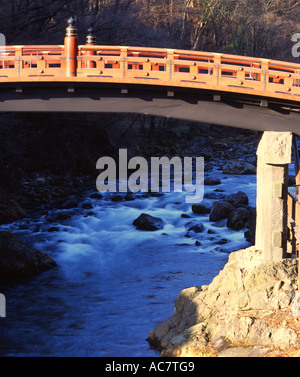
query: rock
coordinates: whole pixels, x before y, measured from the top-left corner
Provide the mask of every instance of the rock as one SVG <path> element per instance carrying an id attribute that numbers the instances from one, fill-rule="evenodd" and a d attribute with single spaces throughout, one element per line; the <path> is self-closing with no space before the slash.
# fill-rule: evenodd
<path id="1" fill-rule="evenodd" d="M 227 226 L 227 219 L 225 218 L 226 219 L 222 219 L 214 223 L 213 222 L 213 227 L 219 228 L 223 228 Z"/>
<path id="2" fill-rule="evenodd" d="M 255 166 L 257 166 L 257 156 L 255 155 L 251 155 L 253 156 L 246 156 L 245 158 L 245 162 L 247 162 Z"/>
<path id="3" fill-rule="evenodd" d="M 48 232 L 59 232 L 59 228 L 57 227 L 50 227 L 48 230 Z"/>
<path id="4" fill-rule="evenodd" d="M 137 229 L 142 230 L 153 231 L 162 229 L 164 224 L 163 225 L 163 220 L 157 217 L 154 217 L 148 214 L 142 213 L 138 218 L 133 221 L 133 225 L 135 225 Z"/>
<path id="5" fill-rule="evenodd" d="M 290 258 L 265 263 L 262 252 L 252 247 L 247 249 L 232 252 L 225 266 L 209 285 L 187 288 L 180 293 L 175 302 L 174 314 L 152 331 L 148 340 L 150 344 L 154 340 L 164 355 L 175 348 L 178 355 L 195 356 L 209 351 L 208 343 L 221 356 L 264 356 L 268 351 L 288 350 L 294 347 L 299 347 L 298 333 L 294 330 L 299 328 L 298 320 L 293 317 L 291 307 L 295 316 L 299 316 L 299 296 L 294 296 L 297 289 L 297 260 Z M 179 335 L 183 335 L 185 339 L 178 339 Z"/>
<path id="6" fill-rule="evenodd" d="M 228 243 L 230 241 L 228 239 L 224 238 L 221 239 L 216 242 L 217 245 L 223 245 Z"/>
<path id="7" fill-rule="evenodd" d="M 231 211 L 228 217 L 227 226 L 232 229 L 238 231 L 244 228 L 248 220 L 248 210 L 242 207 L 237 207 L 239 208 L 235 208 L 232 212 Z"/>
<path id="8" fill-rule="evenodd" d="M 244 235 L 246 240 L 252 244 L 253 246 L 255 243 L 256 225 L 256 208 L 250 208 L 248 212 L 248 220 L 246 224 L 245 225 L 248 229 L 245 233 Z"/>
<path id="9" fill-rule="evenodd" d="M 88 212 L 83 216 L 85 217 L 94 216 L 95 215 L 94 212 L 90 211 Z"/>
<path id="10" fill-rule="evenodd" d="M 0 232 L 0 279 L 12 279 L 34 275 L 41 272 L 56 266 L 56 262 L 44 253 L 32 247 L 26 245 L 22 242 L 14 235 L 8 232 Z"/>
<path id="11" fill-rule="evenodd" d="M 291 309 L 293 317 L 298 318 L 300 317 L 300 292 L 296 292 L 292 302 L 292 306 Z"/>
<path id="12" fill-rule="evenodd" d="M 217 202 L 213 202 L 212 207 L 209 218 L 210 221 L 214 222 L 218 222 L 218 221 L 223 219 L 227 219 L 231 211 L 233 211 L 234 207 L 229 203 L 225 201 L 219 202 L 221 201 L 215 201 Z"/>
<path id="13" fill-rule="evenodd" d="M 256 167 L 252 164 L 248 162 L 244 161 L 236 160 L 231 160 L 224 164 L 223 169 L 223 173 L 226 174 L 234 175 L 251 174 L 256 174 Z"/>
<path id="14" fill-rule="evenodd" d="M 196 224 L 192 226 L 188 229 L 188 231 L 185 236 L 185 237 L 190 238 L 191 236 L 190 232 L 191 233 L 192 232 L 197 234 L 202 233 L 205 229 L 203 224 Z"/>
<path id="15" fill-rule="evenodd" d="M 119 202 L 123 200 L 123 197 L 120 195 L 116 195 L 112 196 L 111 200 L 115 202 Z"/>
<path id="16" fill-rule="evenodd" d="M 219 352 L 223 351 L 226 349 L 231 347 L 231 345 L 226 338 L 226 337 L 216 335 L 216 336 L 211 339 L 211 344 L 213 348 Z"/>
<path id="17" fill-rule="evenodd" d="M 125 198 L 123 198 L 127 201 L 133 201 L 134 199 L 134 197 L 132 193 L 128 192 L 125 196 Z"/>
<path id="18" fill-rule="evenodd" d="M 158 192 L 150 192 L 149 195 L 151 197 L 157 197 L 155 198 L 160 197 L 164 196 L 164 193 Z"/>
<path id="19" fill-rule="evenodd" d="M 191 218 L 191 216 L 187 214 L 183 213 L 181 214 L 181 218 Z"/>
<path id="20" fill-rule="evenodd" d="M 216 232 L 214 230 L 210 229 L 208 229 L 207 233 L 210 234 L 216 234 Z"/>
<path id="21" fill-rule="evenodd" d="M 226 195 L 216 192 L 210 192 L 212 193 L 208 193 L 204 194 L 204 198 L 209 199 L 214 199 L 216 200 L 221 199 L 225 199 L 226 197 Z"/>
<path id="22" fill-rule="evenodd" d="M 254 346 L 256 347 L 240 347 L 228 348 L 219 353 L 218 357 L 255 357 L 255 358 L 264 356 L 269 350 L 268 348 L 264 347 Z"/>
<path id="23" fill-rule="evenodd" d="M 83 203 L 82 206 L 83 209 L 92 209 L 93 208 L 92 204 L 91 204 L 87 202 L 85 203 Z"/>
<path id="24" fill-rule="evenodd" d="M 102 199 L 103 197 L 103 195 L 98 192 L 92 194 L 91 193 L 90 198 L 95 199 Z"/>
<path id="25" fill-rule="evenodd" d="M 25 211 L 21 208 L 17 202 L 13 200 L 5 200 L 0 203 L 0 224 L 4 224 L 19 220 L 19 219 L 23 219 L 26 215 Z"/>
<path id="26" fill-rule="evenodd" d="M 60 207 L 60 209 L 70 209 L 78 207 L 78 204 L 76 200 L 72 199 L 69 199 L 63 203 Z"/>
<path id="27" fill-rule="evenodd" d="M 205 177 L 204 184 L 209 186 L 213 186 L 221 184 L 221 183 L 220 179 L 212 177 L 207 177 L 206 179 Z"/>
<path id="28" fill-rule="evenodd" d="M 189 231 L 193 231 L 195 233 L 202 233 L 205 229 L 203 224 L 197 224 L 192 226 L 187 230 Z"/>
<path id="29" fill-rule="evenodd" d="M 61 212 L 63 213 L 58 213 L 54 219 L 52 220 L 55 221 L 61 221 L 66 220 L 70 218 L 71 218 L 72 215 L 69 213 Z"/>
<path id="30" fill-rule="evenodd" d="M 193 204 L 192 206 L 192 210 L 194 214 L 209 214 L 211 210 L 211 209 L 206 206 L 202 204 Z"/>
<path id="31" fill-rule="evenodd" d="M 298 339 L 297 334 L 293 329 L 289 328 L 281 327 L 272 332 L 272 340 L 274 344 L 274 346 L 279 348 L 282 349 L 288 349 L 298 344 Z"/>
<path id="32" fill-rule="evenodd" d="M 244 205 L 248 205 L 249 201 L 248 197 L 245 192 L 239 191 L 236 193 L 234 193 L 227 196 L 225 200 L 231 204 L 236 207 L 237 206 Z"/>

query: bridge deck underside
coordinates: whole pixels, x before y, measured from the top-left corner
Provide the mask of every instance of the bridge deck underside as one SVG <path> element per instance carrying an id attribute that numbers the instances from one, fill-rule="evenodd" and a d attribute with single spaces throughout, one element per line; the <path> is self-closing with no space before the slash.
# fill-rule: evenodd
<path id="1" fill-rule="evenodd" d="M 178 88 L 159 87 L 151 88 L 141 85 L 105 85 L 89 83 L 76 84 L 68 83 L 47 83 L 47 85 L 29 84 L 15 84 L 0 85 L 0 112 L 75 112 L 106 113 L 136 113 L 181 119 L 212 124 L 262 131 L 269 131 L 292 132 L 300 136 L 300 104 L 296 103 L 230 93 L 193 90 Z"/>

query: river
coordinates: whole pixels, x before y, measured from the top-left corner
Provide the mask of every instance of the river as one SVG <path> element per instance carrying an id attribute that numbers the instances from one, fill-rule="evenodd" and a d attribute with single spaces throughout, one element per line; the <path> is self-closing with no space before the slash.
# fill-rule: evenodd
<path id="1" fill-rule="evenodd" d="M 229 230 L 224 223 L 216 224 L 209 222 L 208 215 L 196 215 L 191 212 L 191 204 L 185 204 L 185 193 L 171 193 L 147 198 L 137 195 L 134 201 L 113 202 L 109 193 L 101 199 L 91 199 L 89 192 L 84 201 L 93 205 L 92 209 L 72 209 L 72 217 L 66 220 L 50 224 L 46 220 L 46 216 L 37 215 L 12 224 L 0 226 L 0 230 L 13 231 L 22 240 L 49 254 L 59 266 L 33 278 L 16 283 L 3 283 L 0 290 L 7 298 L 7 318 L 0 319 L 0 356 L 97 356 L 101 357 L 132 356 L 159 357 L 159 352 L 150 348 L 146 340 L 151 330 L 172 314 L 176 297 L 186 287 L 209 284 L 228 260 L 228 254 L 232 251 L 249 246 L 244 237 L 244 230 L 238 231 Z M 256 175 L 225 176 L 219 169 L 208 175 L 220 178 L 221 184 L 217 186 L 205 186 L 205 194 L 222 189 L 226 195 L 242 190 L 248 195 L 250 207 L 256 204 Z M 153 232 L 137 230 L 131 223 L 143 212 L 162 218 L 165 224 L 164 229 Z M 185 237 L 187 231 L 186 224 L 192 221 L 203 224 L 206 231 L 191 238 Z M 203 203 L 210 205 L 215 199 L 204 199 Z M 55 226 L 60 231 L 48 232 L 50 226 Z M 180 217 L 182 213 L 189 214 L 191 218 Z M 65 210 L 53 210 L 54 215 Z M 201 246 L 194 245 L 197 239 Z M 221 245 L 226 238 L 227 243 Z"/>

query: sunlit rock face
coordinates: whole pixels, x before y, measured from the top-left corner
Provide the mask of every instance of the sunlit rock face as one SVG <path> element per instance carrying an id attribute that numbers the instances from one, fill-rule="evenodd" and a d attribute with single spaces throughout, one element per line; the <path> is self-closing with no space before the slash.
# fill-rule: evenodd
<path id="1" fill-rule="evenodd" d="M 262 252 L 257 251 L 254 246 L 250 248 L 231 253 L 227 264 L 211 284 L 205 286 L 188 288 L 182 291 L 176 300 L 174 314 L 150 333 L 149 342 L 162 350 L 162 355 L 185 356 L 207 355 L 209 356 L 223 353 L 230 348 L 235 348 L 235 351 L 226 351 L 227 355 L 237 356 L 239 347 L 244 356 L 246 347 L 250 356 L 261 356 L 275 349 L 283 350 L 297 345 L 298 341 L 296 329 L 293 325 L 288 326 L 286 321 L 279 321 L 280 314 L 287 318 L 293 318 L 291 311 L 293 300 L 297 286 L 297 261 L 293 259 L 285 259 L 271 263 L 264 263 Z"/>

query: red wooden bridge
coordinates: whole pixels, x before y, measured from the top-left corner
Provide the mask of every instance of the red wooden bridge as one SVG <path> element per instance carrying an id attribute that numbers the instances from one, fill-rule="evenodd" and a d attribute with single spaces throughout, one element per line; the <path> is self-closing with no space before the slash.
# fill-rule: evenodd
<path id="1" fill-rule="evenodd" d="M 264 98 L 275 98 L 300 103 L 300 65 L 286 62 L 255 58 L 214 53 L 155 48 L 135 47 L 101 46 L 96 45 L 95 38 L 92 34 L 88 35 L 86 45 L 78 46 L 76 29 L 71 19 L 67 32 L 64 45 L 29 46 L 8 46 L 1 49 L 0 56 L 0 83 L 65 82 L 80 83 L 84 82 L 151 85 L 178 88 L 189 88 L 231 93 L 237 93 Z"/>
<path id="2" fill-rule="evenodd" d="M 69 19 L 64 45 L 33 45 L 0 47 L 0 111 L 63 111 L 144 113 L 162 116 L 181 118 L 214 124 L 260 130 L 287 131 L 300 135 L 299 115 L 300 107 L 300 64 L 263 59 L 214 53 L 171 49 L 135 47 L 105 46 L 97 45 L 91 29 L 85 45 L 78 46 L 77 30 L 73 19 Z"/>

